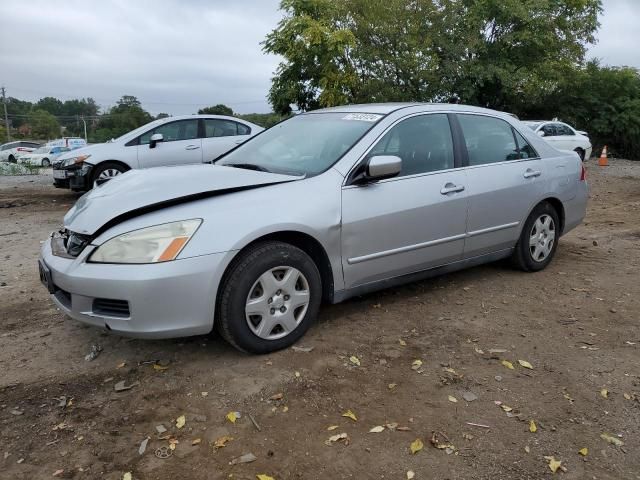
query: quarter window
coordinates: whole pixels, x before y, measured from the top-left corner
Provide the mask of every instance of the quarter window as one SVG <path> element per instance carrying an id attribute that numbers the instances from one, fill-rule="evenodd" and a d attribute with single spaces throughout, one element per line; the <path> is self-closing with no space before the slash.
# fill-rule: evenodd
<path id="1" fill-rule="evenodd" d="M 205 127 L 205 138 L 244 135 L 248 135 L 250 133 L 250 129 L 246 126 L 233 121 L 220 119 L 204 119 Z"/>
<path id="2" fill-rule="evenodd" d="M 164 142 L 187 140 L 198 138 L 198 122 L 197 118 L 192 120 L 184 120 L 172 122 L 159 126 L 152 130 L 151 130 L 140 136 L 140 141 L 138 142 L 142 145 L 150 143 L 150 137 L 154 134 L 162 134 Z"/>
<path id="3" fill-rule="evenodd" d="M 402 169 L 399 176 L 404 176 L 436 171 L 454 168 L 453 142 L 449 122 L 446 114 L 431 114 L 412 117 L 401 122 L 388 131 L 369 153 L 369 157 L 377 155 L 394 155 L 402 158 Z"/>
<path id="4" fill-rule="evenodd" d="M 515 160 L 520 157 L 511 126 L 506 122 L 497 118 L 478 115 L 458 115 L 467 149 L 470 166 L 482 165 L 500 162 Z"/>
<path id="5" fill-rule="evenodd" d="M 542 127 L 542 131 L 544 132 L 545 136 L 554 136 L 558 135 L 557 130 L 555 125 L 551 124 L 547 124 Z"/>
<path id="6" fill-rule="evenodd" d="M 533 158 L 537 158 L 538 156 L 536 152 L 533 148 L 523 136 L 518 132 L 514 130 L 514 134 L 515 134 L 518 147 L 519 157 L 523 159 Z"/>

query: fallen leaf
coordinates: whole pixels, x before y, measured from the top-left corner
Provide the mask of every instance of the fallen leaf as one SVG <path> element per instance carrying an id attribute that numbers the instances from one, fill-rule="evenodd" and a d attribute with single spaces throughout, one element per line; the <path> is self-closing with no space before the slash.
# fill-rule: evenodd
<path id="1" fill-rule="evenodd" d="M 588 448 L 585 447 L 581 449 L 577 452 L 582 456 L 587 456 L 588 454 Z"/>
<path id="2" fill-rule="evenodd" d="M 343 433 L 337 434 L 330 437 L 325 442 L 326 445 L 330 445 L 333 443 L 337 442 L 344 441 L 345 445 L 348 445 L 349 439 L 348 434 L 344 432 Z"/>
<path id="3" fill-rule="evenodd" d="M 618 438 L 610 435 L 606 433 L 601 433 L 600 437 L 609 443 L 614 445 L 617 446 L 623 446 L 624 442 Z"/>
<path id="4" fill-rule="evenodd" d="M 295 371 L 295 377 L 298 378 L 302 375 L 300 373 L 299 371 Z"/>
<path id="5" fill-rule="evenodd" d="M 233 440 L 233 437 L 227 436 L 225 435 L 215 440 L 213 447 L 217 450 L 218 449 L 225 447 L 228 442 Z"/>
<path id="6" fill-rule="evenodd" d="M 362 364 L 357 356 L 351 356 L 349 360 L 350 360 L 351 363 L 357 366 L 359 366 Z"/>
<path id="7" fill-rule="evenodd" d="M 528 445 L 524 447 L 524 449 L 526 453 L 530 453 L 530 448 Z"/>
<path id="8" fill-rule="evenodd" d="M 237 414 L 237 412 L 229 412 L 226 416 L 227 420 L 230 422 L 235 424 L 236 421 L 238 417 Z"/>
<path id="9" fill-rule="evenodd" d="M 503 411 L 507 412 L 511 412 L 513 409 L 513 408 L 507 405 L 503 404 L 501 404 L 500 407 Z"/>
<path id="10" fill-rule="evenodd" d="M 415 473 L 411 470 L 410 470 L 406 472 L 406 476 L 407 480 L 411 480 L 415 478 Z"/>
<path id="11" fill-rule="evenodd" d="M 379 433 L 383 431 L 384 431 L 385 427 L 383 426 L 374 426 L 376 427 L 372 427 L 369 431 L 371 433 Z"/>
<path id="12" fill-rule="evenodd" d="M 412 370 L 416 370 L 420 369 L 423 363 L 420 359 L 417 359 L 412 362 Z"/>
<path id="13" fill-rule="evenodd" d="M 393 389 L 398 385 L 395 383 L 391 383 L 389 384 L 388 385 L 388 389 L 392 390 Z"/>
<path id="14" fill-rule="evenodd" d="M 259 474 L 255 476 L 259 480 L 275 480 L 274 478 L 268 475 L 264 474 Z"/>
<path id="15" fill-rule="evenodd" d="M 554 473 L 561 467 L 561 462 L 560 460 L 556 460 L 553 456 L 545 456 L 544 458 L 549 461 L 549 466 L 550 470 Z"/>
<path id="16" fill-rule="evenodd" d="M 272 395 L 270 398 L 270 400 L 277 401 L 282 399 L 284 395 L 282 394 L 284 393 L 279 393 Z"/>
<path id="17" fill-rule="evenodd" d="M 126 362 L 122 362 L 120 363 L 115 367 L 119 369 L 122 368 L 126 366 Z"/>
<path id="18" fill-rule="evenodd" d="M 514 370 L 514 367 L 512 363 L 506 360 L 502 360 L 501 363 L 504 366 L 509 369 Z"/>
<path id="19" fill-rule="evenodd" d="M 154 370 L 161 371 L 167 370 L 169 367 L 168 365 L 164 365 L 158 364 L 157 363 L 153 365 Z"/>
<path id="20" fill-rule="evenodd" d="M 287 411 L 288 413 L 289 407 L 285 405 L 282 409 L 282 412 L 286 413 Z"/>
<path id="21" fill-rule="evenodd" d="M 239 457 L 232 459 L 229 463 L 229 465 L 243 464 L 247 463 L 251 463 L 257 460 L 257 458 L 254 454 L 250 453 L 246 453 L 248 454 L 244 454 Z"/>
<path id="22" fill-rule="evenodd" d="M 444 435 L 434 431 L 430 440 L 431 445 L 438 449 L 445 450 L 447 454 L 451 454 L 451 453 L 455 452 L 455 446 L 449 442 L 449 440 L 445 437 L 445 441 L 441 441 L 439 437 Z"/>
<path id="23" fill-rule="evenodd" d="M 132 480 L 132 474 L 129 472 L 127 472 L 123 475 L 122 480 Z"/>
<path id="24" fill-rule="evenodd" d="M 404 339 L 399 339 L 399 343 L 401 346 L 405 346 L 407 345 L 406 341 L 402 340 Z"/>
<path id="25" fill-rule="evenodd" d="M 631 400 L 631 398 L 632 398 L 630 394 L 626 393 L 624 393 L 623 396 L 626 400 Z"/>
<path id="26" fill-rule="evenodd" d="M 293 346 L 292 349 L 293 350 L 297 352 L 310 353 L 312 350 L 313 352 L 314 347 L 305 347 Z"/>
<path id="27" fill-rule="evenodd" d="M 198 445 L 201 443 L 201 439 L 199 438 L 197 438 L 193 440 L 192 441 L 191 445 L 193 446 Z"/>
<path id="28" fill-rule="evenodd" d="M 483 353 L 484 355 L 484 351 L 481 349 L 480 349 L 476 346 L 474 346 L 474 348 L 475 352 L 482 355 Z"/>
<path id="29" fill-rule="evenodd" d="M 488 350 L 490 354 L 503 353 L 507 352 L 507 350 L 506 349 L 502 349 L 498 348 L 496 349 L 490 349 Z"/>
<path id="30" fill-rule="evenodd" d="M 186 422 L 185 416 L 183 414 L 176 419 L 176 428 L 180 429 L 183 428 Z"/>
<path id="31" fill-rule="evenodd" d="M 395 429 L 398 431 L 410 431 L 412 430 L 408 427 L 404 426 L 399 426 Z"/>
<path id="32" fill-rule="evenodd" d="M 327 431 L 332 431 L 338 428 L 340 426 L 336 425 L 332 425 L 328 427 L 327 426 Z"/>
<path id="33" fill-rule="evenodd" d="M 528 361 L 519 359 L 518 362 L 522 367 L 529 369 L 533 369 L 533 366 Z"/>
<path id="34" fill-rule="evenodd" d="M 600 391 L 600 395 L 604 398 L 608 398 L 608 390 L 606 389 L 601 389 Z"/>
<path id="35" fill-rule="evenodd" d="M 64 469 L 59 469 L 55 471 L 52 476 L 56 477 L 62 475 L 60 474 L 64 473 Z"/>
<path id="36" fill-rule="evenodd" d="M 450 395 L 448 395 L 448 399 L 450 402 L 457 403 L 458 401 L 454 396 Z"/>
<path id="37" fill-rule="evenodd" d="M 343 412 L 342 417 L 346 417 L 349 418 L 354 421 L 357 421 L 357 417 L 356 416 L 351 410 L 346 410 L 348 411 L 344 413 Z"/>
<path id="38" fill-rule="evenodd" d="M 531 433 L 535 433 L 537 431 L 537 427 L 535 422 L 532 418 L 529 423 L 529 429 Z"/>
<path id="39" fill-rule="evenodd" d="M 169 443 L 169 447 L 172 451 L 176 449 L 176 447 L 179 442 L 178 440 L 174 438 L 170 438 L 168 441 Z"/>
<path id="40" fill-rule="evenodd" d="M 410 448 L 411 453 L 414 454 L 423 449 L 423 442 L 418 438 L 411 443 Z"/>

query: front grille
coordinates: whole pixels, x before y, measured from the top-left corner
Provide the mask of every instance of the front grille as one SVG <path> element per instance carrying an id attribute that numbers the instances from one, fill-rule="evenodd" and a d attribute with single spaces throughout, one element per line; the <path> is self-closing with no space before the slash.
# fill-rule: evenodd
<path id="1" fill-rule="evenodd" d="M 116 317 L 128 318 L 130 314 L 128 301 L 124 300 L 108 299 L 96 298 L 94 300 L 92 309 L 94 314 L 104 315 Z"/>

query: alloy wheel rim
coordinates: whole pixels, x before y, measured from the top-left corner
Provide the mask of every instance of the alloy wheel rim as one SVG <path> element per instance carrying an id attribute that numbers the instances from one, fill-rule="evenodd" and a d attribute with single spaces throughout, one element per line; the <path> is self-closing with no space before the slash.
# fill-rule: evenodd
<path id="1" fill-rule="evenodd" d="M 265 271 L 254 283 L 247 296 L 245 307 L 245 316 L 248 327 L 259 338 L 267 340 L 277 340 L 290 334 L 298 327 L 304 318 L 308 309 L 310 300 L 310 289 L 308 281 L 302 272 L 292 266 L 279 266 Z"/>
<path id="2" fill-rule="evenodd" d="M 109 168 L 100 173 L 100 174 L 98 178 L 100 180 L 110 179 L 122 173 L 118 170 L 114 168 Z"/>
<path id="3" fill-rule="evenodd" d="M 548 258 L 554 246 L 556 234 L 554 219 L 549 214 L 542 214 L 533 225 L 530 233 L 529 246 L 532 259 L 537 262 L 542 262 Z"/>

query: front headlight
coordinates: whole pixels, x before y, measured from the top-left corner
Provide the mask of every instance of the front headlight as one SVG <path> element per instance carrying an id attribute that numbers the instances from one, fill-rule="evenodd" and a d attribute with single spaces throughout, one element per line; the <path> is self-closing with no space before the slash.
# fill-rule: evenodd
<path id="1" fill-rule="evenodd" d="M 141 264 L 163 262 L 174 260 L 183 249 L 202 223 L 202 219 L 192 219 L 182 221 L 153 226 L 126 233 L 110 239 L 96 249 L 89 258 L 88 262 L 97 263 Z"/>
<path id="2" fill-rule="evenodd" d="M 66 167 L 82 163 L 89 158 L 90 158 L 91 155 L 80 155 L 78 156 L 66 159 L 62 161 L 62 167 Z"/>

